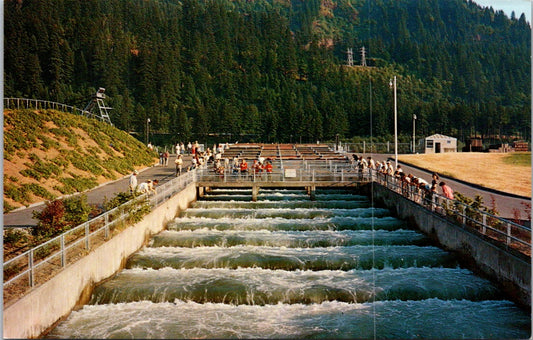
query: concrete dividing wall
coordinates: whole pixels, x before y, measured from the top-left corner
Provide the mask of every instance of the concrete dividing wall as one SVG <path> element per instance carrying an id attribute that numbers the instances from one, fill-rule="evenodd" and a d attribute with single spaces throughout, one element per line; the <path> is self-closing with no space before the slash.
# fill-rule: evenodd
<path id="1" fill-rule="evenodd" d="M 365 189 L 373 195 L 375 201 L 381 203 L 396 213 L 399 218 L 406 219 L 417 226 L 420 230 L 447 250 L 457 253 L 470 268 L 485 275 L 498 286 L 514 301 L 524 307 L 531 308 L 531 258 L 521 253 L 506 251 L 500 243 L 482 237 L 435 214 L 421 206 L 374 182 Z"/>
<path id="2" fill-rule="evenodd" d="M 86 303 L 95 284 L 111 276 L 121 269 L 126 259 L 143 246 L 150 236 L 162 231 L 166 224 L 177 216 L 180 211 L 187 209 L 190 203 L 196 199 L 196 189 L 195 184 L 191 183 L 185 189 L 151 212 L 140 222 L 126 229 L 75 263 L 67 267 L 49 281 L 35 288 L 28 294 L 3 311 L 3 338 L 34 338 L 38 337 L 51 326 L 63 317 L 68 315 L 78 304 Z"/>

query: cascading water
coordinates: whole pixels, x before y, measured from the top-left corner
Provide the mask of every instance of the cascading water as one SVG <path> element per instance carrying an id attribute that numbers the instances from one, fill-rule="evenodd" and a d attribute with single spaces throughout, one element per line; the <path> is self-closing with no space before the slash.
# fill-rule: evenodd
<path id="1" fill-rule="evenodd" d="M 74 312 L 47 336 L 51 338 L 361 338 L 508 339 L 529 338 L 531 325 L 530 315 L 502 297 L 501 292 L 489 282 L 460 267 L 452 255 L 428 243 L 424 236 L 403 222 L 390 216 L 387 210 L 371 207 L 368 198 L 345 191 L 318 191 L 315 201 L 310 201 L 303 191 L 287 190 L 262 190 L 257 202 L 251 202 L 251 192 L 242 190 L 214 190 L 172 222 L 164 231 L 152 238 L 150 244 L 129 259 L 125 269 L 95 289 L 89 304 Z"/>

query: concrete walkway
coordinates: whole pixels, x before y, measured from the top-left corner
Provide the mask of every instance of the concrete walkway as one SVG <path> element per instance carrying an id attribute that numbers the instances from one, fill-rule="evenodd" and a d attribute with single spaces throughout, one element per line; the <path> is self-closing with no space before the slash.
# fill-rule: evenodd
<path id="1" fill-rule="evenodd" d="M 449 178 L 441 175 L 441 180 L 445 182 L 454 190 L 473 199 L 477 194 L 482 195 L 485 206 L 492 207 L 492 201 L 494 200 L 496 209 L 501 217 L 511 219 L 515 218 L 515 211 L 520 212 L 520 219 L 524 220 L 527 219 L 526 209 L 530 210 L 531 199 L 517 196 L 496 191 Z M 105 183 L 86 192 L 88 204 L 102 205 L 104 198 L 112 199 L 116 193 L 128 191 L 129 174 L 120 179 L 112 182 Z M 38 211 L 42 210 L 44 206 L 44 201 L 27 208 L 11 212 L 3 215 L 3 223 L 4 227 L 29 227 L 34 226 L 38 223 L 33 217 L 33 211 Z M 161 166 L 158 164 L 148 168 L 141 170 L 138 176 L 138 184 L 150 179 L 158 179 L 160 184 L 172 179 L 175 175 L 175 167 L 174 165 L 175 155 L 171 155 L 168 166 Z M 431 172 L 399 162 L 406 173 L 412 173 L 414 176 L 423 178 L 429 182 L 431 181 Z M 393 159 L 394 155 L 386 154 L 370 154 L 373 159 L 381 161 L 389 159 Z M 191 156 L 185 154 L 184 159 L 184 170 L 190 164 Z M 370 155 L 365 153 L 365 158 Z"/>
<path id="2" fill-rule="evenodd" d="M 488 188 L 484 188 L 478 185 L 474 185 L 439 174 L 441 182 L 442 180 L 454 190 L 470 198 L 474 199 L 476 195 L 481 195 L 485 206 L 491 208 L 493 200 L 500 217 L 510 219 L 514 219 L 515 209 L 520 212 L 520 220 L 527 220 L 526 210 L 531 211 L 531 198 L 522 197 L 514 194 L 506 193 Z M 432 172 L 398 161 L 406 175 L 410 173 L 417 177 L 422 178 L 431 183 Z M 383 161 L 389 159 L 394 163 L 394 155 L 386 154 L 372 154 L 370 155 L 374 160 Z M 369 156 L 365 154 L 365 158 Z"/>
<path id="3" fill-rule="evenodd" d="M 85 192 L 88 204 L 102 205 L 105 197 L 108 200 L 114 198 L 116 193 L 129 191 L 129 186 L 128 188 L 130 173 L 120 179 L 105 183 L 95 188 L 89 190 Z M 27 208 L 18 209 L 3 215 L 3 227 L 31 227 L 37 225 L 37 220 L 33 219 L 33 211 L 41 211 L 44 207 L 44 202 L 39 202 Z M 137 176 L 139 184 L 150 179 L 157 179 L 161 185 L 175 177 L 175 167 L 174 162 L 176 155 L 171 155 L 169 159 L 168 166 L 160 166 L 159 164 L 140 170 Z M 184 169 L 188 166 L 191 160 L 191 156 L 185 154 L 184 159 Z"/>

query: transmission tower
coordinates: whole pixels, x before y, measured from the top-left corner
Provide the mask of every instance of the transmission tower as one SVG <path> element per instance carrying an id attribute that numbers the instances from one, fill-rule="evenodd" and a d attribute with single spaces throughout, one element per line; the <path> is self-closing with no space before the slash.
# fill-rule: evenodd
<path id="1" fill-rule="evenodd" d="M 96 116 L 102 120 L 112 125 L 108 112 L 108 110 L 112 109 L 111 107 L 107 107 L 102 99 L 105 99 L 105 88 L 100 87 L 96 93 L 94 94 L 84 110 L 85 111 Z M 94 113 L 93 110 L 97 107 L 98 109 L 98 113 Z"/>
<path id="2" fill-rule="evenodd" d="M 349 66 L 353 66 L 353 50 L 352 48 L 348 48 L 347 51 L 347 65 Z"/>
<path id="3" fill-rule="evenodd" d="M 367 66 L 366 61 L 366 50 L 364 46 L 360 49 L 361 53 L 361 66 L 365 66 L 365 67 Z"/>

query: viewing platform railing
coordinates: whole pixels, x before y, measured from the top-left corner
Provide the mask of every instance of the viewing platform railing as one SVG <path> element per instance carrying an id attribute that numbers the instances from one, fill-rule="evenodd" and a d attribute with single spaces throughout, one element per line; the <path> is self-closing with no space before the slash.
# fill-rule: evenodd
<path id="1" fill-rule="evenodd" d="M 325 167 L 295 168 L 287 168 L 274 170 L 270 173 L 264 171 L 260 172 L 256 172 L 250 169 L 244 173 L 230 169 L 226 169 L 221 173 L 216 173 L 210 169 L 202 169 L 197 172 L 197 182 L 215 182 L 219 183 L 240 182 L 265 183 L 276 182 L 313 182 L 319 184 L 323 182 L 337 182 L 341 183 L 358 182 L 370 182 L 371 176 L 367 173 L 363 175 L 353 170 L 349 166 L 343 167 L 335 167 L 331 168 L 324 166 Z"/>
<path id="2" fill-rule="evenodd" d="M 115 230 L 119 231 L 121 226 L 134 222 L 136 212 L 145 209 L 152 210 L 182 190 L 189 184 L 195 181 L 195 172 L 188 172 L 157 187 L 157 193 L 153 195 L 142 194 L 134 199 L 102 214 L 47 241 L 3 263 L 4 293 L 4 303 L 17 296 L 21 295 L 29 289 L 37 285 L 45 282 L 67 265 L 76 261 L 95 247 L 103 243 L 110 238 Z"/>
<path id="3" fill-rule="evenodd" d="M 531 228 L 526 227 L 514 222 L 489 213 L 489 212 L 474 208 L 460 201 L 449 199 L 436 193 L 431 193 L 401 181 L 393 176 L 381 173 L 375 173 L 373 177 L 376 182 L 435 213 L 452 220 L 464 228 L 468 228 L 471 231 L 498 241 L 508 247 L 513 248 L 527 255 L 531 255 Z"/>
<path id="4" fill-rule="evenodd" d="M 104 213 L 62 234 L 3 263 L 4 285 L 4 303 L 22 295 L 31 288 L 48 280 L 63 268 L 82 257 L 92 249 L 110 238 L 115 230 L 120 230 L 120 226 L 131 223 L 136 211 L 147 208 L 152 210 L 185 188 L 188 184 L 208 181 L 222 183 L 236 183 L 240 182 L 265 183 L 311 183 L 335 183 L 347 185 L 351 183 L 376 182 L 435 213 L 452 220 L 460 226 L 495 240 L 508 247 L 530 255 L 531 241 L 531 229 L 513 222 L 472 207 L 456 200 L 450 200 L 437 194 L 428 194 L 393 177 L 374 171 L 360 171 L 349 164 L 308 163 L 301 168 L 289 167 L 290 162 L 284 162 L 285 168 L 279 168 L 269 174 L 265 172 L 256 173 L 251 169 L 245 174 L 228 169 L 219 174 L 205 167 L 188 172 L 157 187 L 157 193 L 151 196 L 144 194 L 118 207 Z"/>
<path id="5" fill-rule="evenodd" d="M 34 99 L 24 98 L 4 98 L 4 109 L 34 109 L 38 110 L 51 109 L 60 111 L 67 112 L 101 120 L 101 117 L 88 111 L 83 110 L 76 107 L 60 103 L 50 101 Z"/>

